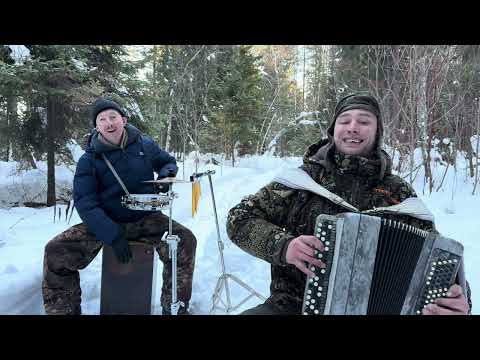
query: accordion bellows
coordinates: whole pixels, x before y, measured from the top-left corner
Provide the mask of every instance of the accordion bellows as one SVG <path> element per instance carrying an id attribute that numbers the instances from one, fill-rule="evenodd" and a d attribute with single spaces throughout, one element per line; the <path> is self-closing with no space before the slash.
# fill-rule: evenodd
<path id="1" fill-rule="evenodd" d="M 321 240 L 325 247 L 323 252 L 315 250 L 316 256 L 326 263 L 324 270 L 310 265 L 310 269 L 315 273 L 315 277 L 307 277 L 302 310 L 302 314 L 307 315 L 340 314 L 345 315 L 378 315 L 421 314 L 422 308 L 439 297 L 445 296 L 448 289 L 457 279 L 465 291 L 463 271 L 463 247 L 459 242 L 442 236 L 435 232 L 428 232 L 394 221 L 357 213 L 344 213 L 336 216 L 321 215 L 316 219 L 315 236 Z"/>

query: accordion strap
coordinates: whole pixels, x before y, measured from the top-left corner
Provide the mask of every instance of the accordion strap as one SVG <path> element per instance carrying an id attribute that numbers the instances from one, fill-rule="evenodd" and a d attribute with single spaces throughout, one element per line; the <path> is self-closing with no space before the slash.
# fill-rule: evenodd
<path id="1" fill-rule="evenodd" d="M 276 176 L 273 180 L 274 181 L 294 189 L 305 190 L 312 192 L 333 202 L 351 211 L 360 213 L 361 211 L 354 206 L 350 204 L 341 197 L 331 192 L 313 180 L 306 172 L 299 168 L 293 168 L 287 170 Z M 406 215 L 423 220 L 434 222 L 434 216 L 420 199 L 416 197 L 406 198 L 402 203 L 396 205 L 385 207 L 370 209 L 362 212 L 363 213 L 394 213 Z"/>
<path id="2" fill-rule="evenodd" d="M 311 178 L 306 172 L 299 168 L 292 169 L 288 169 L 287 171 L 283 171 L 281 175 L 278 175 L 272 180 L 294 189 L 305 190 L 312 192 L 320 196 L 328 199 L 336 204 L 341 206 L 349 210 L 356 212 L 361 212 L 356 207 L 350 204 L 341 197 L 331 192 L 320 185 Z"/>

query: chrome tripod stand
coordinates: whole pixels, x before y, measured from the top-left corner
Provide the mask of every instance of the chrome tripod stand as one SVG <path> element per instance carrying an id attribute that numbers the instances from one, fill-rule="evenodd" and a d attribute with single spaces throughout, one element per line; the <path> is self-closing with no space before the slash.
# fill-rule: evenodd
<path id="1" fill-rule="evenodd" d="M 169 258 L 172 259 L 172 290 L 171 311 L 171 315 L 177 315 L 179 308 L 186 305 L 181 301 L 177 301 L 177 246 L 180 239 L 178 235 L 173 235 L 172 230 L 172 211 L 173 199 L 177 196 L 172 190 L 172 182 L 169 182 L 168 185 L 169 186 L 168 195 L 170 201 L 169 206 L 169 224 L 168 235 L 166 232 L 162 238 L 162 241 L 166 241 L 169 247 Z"/>
<path id="2" fill-rule="evenodd" d="M 167 242 L 169 249 L 169 259 L 172 259 L 171 270 L 172 268 L 172 288 L 171 311 L 171 315 L 177 315 L 180 307 L 186 305 L 181 301 L 177 301 L 177 250 L 180 239 L 179 235 L 174 235 L 172 229 L 172 216 L 173 200 L 179 195 L 171 190 L 173 183 L 182 183 L 186 182 L 175 178 L 164 178 L 159 180 L 153 180 L 143 181 L 146 183 L 152 183 L 155 185 L 162 186 L 168 183 L 168 190 L 166 195 L 130 195 L 135 201 L 130 201 L 134 204 L 129 204 L 130 208 L 140 210 L 158 211 L 165 210 L 168 205 L 169 212 L 169 221 L 168 234 L 166 231 L 160 240 Z M 143 201 L 134 197 L 139 197 L 140 196 L 144 197 Z"/>
<path id="3" fill-rule="evenodd" d="M 217 282 L 212 299 L 213 304 L 209 314 L 213 314 L 217 310 L 223 310 L 228 314 L 236 310 L 251 298 L 255 296 L 264 301 L 266 300 L 266 298 L 235 276 L 226 272 L 225 262 L 223 253 L 224 245 L 223 241 L 221 240 L 219 228 L 214 194 L 211 175 L 216 173 L 214 170 L 210 170 L 203 173 L 195 174 L 191 176 L 191 182 L 194 178 L 198 178 L 207 174 L 209 182 L 216 225 L 217 237 L 217 241 L 220 255 L 221 265 L 221 274 Z M 229 283 L 230 279 L 248 291 L 250 294 L 236 305 L 232 305 Z M 226 303 L 222 298 L 223 292 L 225 290 Z"/>

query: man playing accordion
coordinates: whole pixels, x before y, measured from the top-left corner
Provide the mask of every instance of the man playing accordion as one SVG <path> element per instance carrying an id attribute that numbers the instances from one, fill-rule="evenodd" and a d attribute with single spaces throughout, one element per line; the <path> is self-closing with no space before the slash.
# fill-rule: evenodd
<path id="1" fill-rule="evenodd" d="M 273 181 L 253 195 L 247 197 L 230 210 L 227 223 L 227 232 L 232 241 L 245 251 L 271 264 L 271 294 L 266 302 L 242 313 L 252 315 L 300 314 L 307 275 L 314 276 L 308 264 L 318 267 L 325 267 L 324 263 L 314 255 L 316 251 L 324 252 L 324 245 L 314 234 L 315 221 L 319 214 L 335 215 L 349 210 L 339 204 L 338 198 L 361 211 L 401 204 L 405 199 L 414 198 L 419 201 L 412 187 L 402 179 L 391 172 L 392 160 L 382 148 L 383 124 L 380 108 L 376 99 L 369 95 L 354 94 L 345 97 L 337 104 L 333 120 L 327 131 L 328 137 L 310 146 L 303 157 L 303 164 L 300 168 L 312 179 L 330 193 L 333 199 L 312 192 L 287 186 L 277 181 Z M 471 311 L 470 290 L 466 282 L 467 294 L 456 284 L 450 287 L 445 297 L 440 297 L 423 309 L 422 314 L 467 314 Z M 419 219 L 408 215 L 386 214 L 383 218 L 390 218 L 423 230 L 434 231 L 435 227 L 433 221 Z"/>

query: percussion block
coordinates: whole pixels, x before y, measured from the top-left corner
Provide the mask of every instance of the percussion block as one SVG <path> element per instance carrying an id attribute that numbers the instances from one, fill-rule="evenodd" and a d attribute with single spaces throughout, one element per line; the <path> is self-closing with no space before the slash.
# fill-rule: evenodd
<path id="1" fill-rule="evenodd" d="M 156 261 L 155 250 L 153 246 L 146 244 L 129 242 L 133 257 L 128 264 L 123 264 L 118 261 L 111 246 L 103 246 L 101 286 L 101 292 L 100 315 L 126 314 L 135 315 L 149 315 L 153 313 L 154 307 L 154 299 L 156 274 Z"/>

